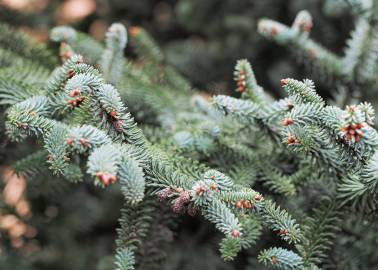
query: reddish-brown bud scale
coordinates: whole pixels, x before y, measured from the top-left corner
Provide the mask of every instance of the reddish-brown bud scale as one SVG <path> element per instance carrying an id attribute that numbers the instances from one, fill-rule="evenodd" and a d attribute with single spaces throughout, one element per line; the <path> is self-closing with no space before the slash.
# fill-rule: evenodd
<path id="1" fill-rule="evenodd" d="M 200 196 L 204 194 L 206 191 L 206 189 L 202 186 L 200 186 L 195 189 L 196 194 Z"/>
<path id="2" fill-rule="evenodd" d="M 174 213 L 180 213 L 182 210 L 184 205 L 182 201 L 178 198 L 175 200 L 174 201 L 171 207 Z"/>
<path id="3" fill-rule="evenodd" d="M 81 138 L 80 137 L 79 142 L 83 147 L 87 147 L 88 146 L 88 142 L 83 138 Z"/>
<path id="4" fill-rule="evenodd" d="M 236 230 L 235 230 L 231 232 L 231 237 L 234 239 L 238 238 L 240 236 L 240 232 Z"/>
<path id="5" fill-rule="evenodd" d="M 239 209 L 242 208 L 243 205 L 242 201 L 238 200 L 240 201 L 238 201 L 235 203 L 235 207 Z"/>
<path id="6" fill-rule="evenodd" d="M 261 201 L 263 197 L 261 197 L 263 196 L 259 194 L 255 194 L 254 199 L 257 201 Z"/>
<path id="7" fill-rule="evenodd" d="M 113 125 L 114 129 L 118 132 L 122 132 L 122 122 L 121 120 L 117 120 L 113 122 Z"/>
<path id="8" fill-rule="evenodd" d="M 272 266 L 273 264 L 274 266 L 277 262 L 277 261 L 276 257 L 272 256 L 271 259 Z"/>
<path id="9" fill-rule="evenodd" d="M 74 73 L 72 69 L 69 69 L 67 72 L 67 77 L 70 78 L 74 75 Z"/>
<path id="10" fill-rule="evenodd" d="M 281 79 L 280 84 L 282 85 L 280 86 L 285 86 L 287 84 L 287 80 L 285 79 Z"/>
<path id="11" fill-rule="evenodd" d="M 139 27 L 133 26 L 135 27 L 131 27 L 129 28 L 129 32 L 130 36 L 134 37 L 138 35 L 140 33 L 141 29 Z"/>
<path id="12" fill-rule="evenodd" d="M 188 191 L 184 191 L 180 193 L 179 198 L 180 199 L 182 203 L 186 203 L 190 202 L 190 195 Z"/>
<path id="13" fill-rule="evenodd" d="M 237 83 L 238 86 L 241 87 L 239 86 L 244 86 L 245 85 L 245 81 L 239 80 Z"/>
<path id="14" fill-rule="evenodd" d="M 74 97 L 80 94 L 80 91 L 77 87 L 76 89 L 72 89 L 69 93 L 70 98 L 71 97 Z"/>
<path id="15" fill-rule="evenodd" d="M 290 134 L 289 134 L 287 138 L 287 144 L 290 145 L 294 143 L 295 141 L 294 137 Z"/>
<path id="16" fill-rule="evenodd" d="M 78 103 L 82 102 L 84 100 L 84 96 L 79 96 L 81 97 L 77 97 L 76 100 Z"/>
<path id="17" fill-rule="evenodd" d="M 217 190 L 217 185 L 215 183 L 211 183 L 213 184 L 210 184 L 210 189 L 214 191 Z"/>
<path id="18" fill-rule="evenodd" d="M 163 189 L 158 192 L 157 191 L 157 195 L 159 199 L 159 201 L 163 201 L 169 197 L 172 193 L 172 191 L 170 187 L 167 187 Z"/>
<path id="19" fill-rule="evenodd" d="M 69 137 L 68 139 L 67 137 L 66 144 L 71 145 L 72 145 L 73 141 L 73 138 Z"/>
<path id="20" fill-rule="evenodd" d="M 294 124 L 294 122 L 292 118 L 288 118 L 284 119 L 282 123 L 284 126 L 288 126 Z"/>
<path id="21" fill-rule="evenodd" d="M 243 207 L 247 209 L 251 208 L 251 204 L 247 201 L 245 200 L 243 203 Z"/>
<path id="22" fill-rule="evenodd" d="M 97 172 L 96 175 L 100 181 L 100 182 L 106 186 L 107 186 L 111 183 L 114 183 L 116 180 L 116 176 L 109 173 L 99 172 Z"/>
<path id="23" fill-rule="evenodd" d="M 115 110 L 113 110 L 108 114 L 113 118 L 115 118 L 117 114 Z"/>
<path id="24" fill-rule="evenodd" d="M 283 229 L 279 230 L 278 234 L 281 235 L 287 235 L 288 234 L 288 230 L 286 229 Z"/>
<path id="25" fill-rule="evenodd" d="M 271 35 L 274 36 L 278 34 L 278 30 L 274 25 L 271 29 Z"/>
<path id="26" fill-rule="evenodd" d="M 72 52 L 68 51 L 66 52 L 64 52 L 62 56 L 64 59 L 68 59 L 72 57 Z"/>

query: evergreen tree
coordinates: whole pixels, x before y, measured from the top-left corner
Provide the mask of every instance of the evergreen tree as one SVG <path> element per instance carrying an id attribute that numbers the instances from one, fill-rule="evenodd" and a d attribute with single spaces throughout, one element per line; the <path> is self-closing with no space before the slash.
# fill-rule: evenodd
<path id="1" fill-rule="evenodd" d="M 27 248 L 15 251 L 16 240 L 28 241 L 28 233 L 10 233 L 4 239 L 0 266 L 7 269 L 80 269 L 97 267 L 101 269 L 179 269 L 182 262 L 187 262 L 185 269 L 226 269 L 270 266 L 276 269 L 374 269 L 378 259 L 375 249 L 376 240 L 378 134 L 374 126 L 374 108 L 366 101 L 376 92 L 378 85 L 377 17 L 378 1 L 355 1 L 343 3 L 352 6 L 357 18 L 356 30 L 352 34 L 344 57 L 337 56 L 308 38 L 312 23 L 310 13 L 301 11 L 291 27 L 264 18 L 259 25 L 259 32 L 292 49 L 328 87 L 339 91 L 334 100 L 327 100 L 319 95 L 313 80 L 285 78 L 280 82 L 286 97 L 276 101 L 259 83 L 249 62 L 244 60 L 237 61 L 234 73 L 238 98 L 222 95 L 209 98 L 196 90 L 173 68 L 166 64 L 165 56 L 143 28 L 131 26 L 128 30 L 117 22 L 109 27 L 104 45 L 70 27 L 62 26 L 52 29 L 50 36 L 52 41 L 59 44 L 60 66 L 53 50 L 38 44 L 6 25 L 1 26 L 0 49 L 0 98 L 5 126 L 2 132 L 2 146 L 3 164 L 12 165 L 14 171 L 27 179 L 31 203 L 40 207 L 46 202 L 54 202 L 67 211 L 57 220 L 46 224 L 41 216 L 56 217 L 56 208 L 36 209 L 29 221 L 42 232 L 34 260 L 17 259 L 20 254 L 26 259 Z M 113 210 L 119 195 L 123 199 L 113 252 L 99 259 L 95 254 L 105 254 L 101 247 L 111 245 L 105 240 L 94 241 L 81 236 L 87 230 L 101 234 L 101 227 L 116 218 Z M 186 231 L 184 235 L 173 235 L 182 224 L 191 221 L 187 216 L 194 216 L 201 223 L 198 234 Z M 138 57 L 132 60 L 123 56 L 128 40 Z M 20 213 L 10 207 L 3 212 L 22 221 Z M 203 234 L 212 235 L 213 227 L 219 232 L 206 243 L 200 243 Z M 220 255 L 214 254 L 212 247 L 218 237 Z M 62 257 L 58 253 L 65 248 L 69 249 Z M 248 255 L 248 262 L 239 259 Z M 192 249 L 184 250 L 192 242 Z"/>

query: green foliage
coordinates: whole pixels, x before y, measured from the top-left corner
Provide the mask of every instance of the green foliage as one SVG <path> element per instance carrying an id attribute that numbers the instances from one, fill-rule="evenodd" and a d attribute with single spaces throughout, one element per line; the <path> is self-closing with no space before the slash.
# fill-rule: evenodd
<path id="1" fill-rule="evenodd" d="M 40 56 L 27 60 L 29 52 L 20 48 L 12 48 L 0 39 L 1 50 L 0 87 L 0 102 L 5 108 L 6 135 L 10 141 L 26 145 L 33 141 L 31 153 L 14 164 L 17 174 L 35 179 L 42 174 L 48 183 L 64 177 L 70 193 L 64 196 L 81 199 L 70 202 L 68 206 L 85 212 L 71 217 L 65 230 L 69 233 L 72 223 L 78 224 L 79 231 L 91 230 L 101 234 L 102 228 L 114 226 L 116 203 L 123 199 L 115 249 L 108 244 L 101 254 L 114 254 L 114 269 L 161 269 L 164 261 L 174 261 L 174 256 L 187 246 L 192 247 L 196 262 L 197 245 L 212 254 L 215 240 L 221 231 L 220 252 L 225 261 L 234 260 L 238 253 L 251 253 L 254 261 L 280 269 L 316 269 L 330 264 L 345 248 L 340 239 L 351 237 L 341 229 L 350 226 L 340 221 L 349 214 L 352 224 L 360 222 L 352 213 L 363 215 L 377 210 L 377 162 L 378 134 L 374 126 L 374 111 L 370 103 L 361 103 L 357 105 L 335 104 L 318 94 L 312 81 L 287 78 L 280 81 L 288 97 L 275 101 L 258 83 L 248 60 L 237 61 L 234 75 L 241 98 L 218 95 L 209 100 L 192 91 L 190 84 L 165 62 L 165 56 L 145 30 L 138 27 L 128 29 L 130 41 L 138 59 L 126 60 L 123 56 L 128 37 L 125 27 L 114 23 L 108 30 L 104 45 L 69 27 L 58 27 L 51 31 L 51 40 L 61 43 L 62 65 L 54 70 Z M 352 37 L 345 58 L 339 57 L 308 38 L 313 22 L 308 11 L 299 12 L 291 28 L 270 20 L 260 21 L 259 32 L 296 52 L 335 89 L 346 88 L 356 98 L 358 90 L 366 96 L 376 88 L 376 32 L 373 12 L 361 12 L 367 8 L 354 7 L 360 20 Z M 54 210 L 37 209 L 36 226 L 46 226 L 39 213 L 53 220 Z M 29 191 L 33 202 L 47 200 L 38 193 Z M 374 265 L 375 253 L 369 249 L 366 253 L 373 259 L 365 261 L 368 267 Z M 187 230 L 187 222 L 199 223 L 199 229 Z M 90 202 L 80 196 L 83 189 L 92 196 Z M 222 264 L 212 257 L 213 266 L 231 267 L 231 264 Z M 201 216 L 206 220 L 183 217 L 184 213 Z M 5 142 L 4 147 L 8 153 L 16 145 Z M 51 235 L 47 231 L 40 239 L 47 242 Z M 186 221 L 178 229 L 175 225 L 177 219 Z M 90 248 L 82 250 L 83 257 L 90 256 Z M 53 232 L 62 241 L 68 236 Z M 59 198 L 51 198 L 55 205 L 60 205 Z M 367 234 L 375 236 L 374 229 L 367 229 Z M 16 76 L 24 63 L 26 68 Z M 93 182 L 104 189 L 92 187 Z M 179 256 L 190 258 L 190 253 Z M 368 10 L 376 8 L 373 2 Z M 100 220 L 98 210 L 105 218 Z M 91 220 L 97 227 L 91 228 Z M 364 232 L 357 232 L 357 238 Z"/>
<path id="2" fill-rule="evenodd" d="M 135 259 L 133 254 L 132 251 L 126 248 L 118 250 L 115 256 L 115 264 L 116 270 L 130 270 L 134 269 Z"/>
<path id="3" fill-rule="evenodd" d="M 299 256 L 295 253 L 291 251 L 282 248 L 278 248 L 274 247 L 266 250 L 263 250 L 259 255 L 259 261 L 263 262 L 266 265 L 273 265 L 274 268 L 279 269 L 286 270 L 297 269 L 301 269 L 303 263 L 301 257 Z"/>

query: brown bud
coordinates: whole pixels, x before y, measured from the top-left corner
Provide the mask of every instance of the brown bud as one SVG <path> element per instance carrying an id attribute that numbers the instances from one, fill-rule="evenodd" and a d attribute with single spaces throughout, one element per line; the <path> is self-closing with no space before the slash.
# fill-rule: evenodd
<path id="1" fill-rule="evenodd" d="M 271 35 L 274 36 L 278 34 L 278 30 L 274 25 L 271 29 Z"/>
<path id="2" fill-rule="evenodd" d="M 283 120 L 282 123 L 284 126 L 288 126 L 294 124 L 294 122 L 292 118 L 287 118 Z"/>
<path id="3" fill-rule="evenodd" d="M 214 183 L 210 184 L 210 187 L 209 188 L 214 191 L 217 190 L 217 185 Z"/>
<path id="4" fill-rule="evenodd" d="M 69 78 L 73 77 L 74 73 L 72 69 L 68 69 L 67 73 L 67 77 Z"/>
<path id="5" fill-rule="evenodd" d="M 239 237 L 240 236 L 240 232 L 237 230 L 233 230 L 231 233 L 231 237 L 235 239 Z"/>
<path id="6" fill-rule="evenodd" d="M 159 199 L 159 201 L 163 201 L 169 197 L 172 193 L 172 191 L 170 187 L 167 187 L 163 189 L 158 192 L 157 191 L 157 195 Z"/>
<path id="7" fill-rule="evenodd" d="M 288 101 L 287 104 L 289 110 L 291 110 L 294 106 L 294 104 L 290 101 Z"/>
<path id="8" fill-rule="evenodd" d="M 80 137 L 79 142 L 83 147 L 87 147 L 88 145 L 88 143 L 86 139 L 82 138 L 81 139 Z"/>
<path id="9" fill-rule="evenodd" d="M 287 138 L 287 141 L 288 145 L 293 144 L 295 141 L 294 137 L 290 134 L 289 134 Z"/>
<path id="10" fill-rule="evenodd" d="M 139 34 L 141 30 L 140 27 L 134 26 L 135 27 L 131 27 L 130 26 L 129 31 L 130 36 L 134 37 L 138 35 Z"/>
<path id="11" fill-rule="evenodd" d="M 251 208 L 251 206 L 250 201 L 249 203 L 246 199 L 244 202 L 243 200 L 243 207 L 247 209 Z"/>
<path id="12" fill-rule="evenodd" d="M 73 142 L 73 138 L 69 137 L 68 137 L 66 141 L 66 144 L 71 145 Z"/>
<path id="13" fill-rule="evenodd" d="M 115 118 L 117 114 L 115 110 L 113 110 L 108 114 L 113 118 Z"/>
<path id="14" fill-rule="evenodd" d="M 111 183 L 114 183 L 116 180 L 116 176 L 109 173 L 99 172 L 98 173 L 97 171 L 96 176 L 99 178 L 100 182 L 106 186 L 107 186 Z"/>
<path id="15" fill-rule="evenodd" d="M 243 205 L 242 201 L 238 200 L 240 201 L 238 201 L 235 203 L 235 207 L 239 209 L 242 208 Z"/>
<path id="16" fill-rule="evenodd" d="M 73 89 L 69 92 L 69 96 L 72 97 L 76 96 L 80 94 L 80 89 L 76 88 L 74 89 Z"/>

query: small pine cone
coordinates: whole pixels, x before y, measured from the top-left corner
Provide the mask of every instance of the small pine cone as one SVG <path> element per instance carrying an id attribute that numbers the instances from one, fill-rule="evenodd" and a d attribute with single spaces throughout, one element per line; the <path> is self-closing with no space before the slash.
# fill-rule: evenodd
<path id="1" fill-rule="evenodd" d="M 190 195 L 188 191 L 184 191 L 182 192 L 181 192 L 178 199 L 184 204 L 190 202 Z"/>
<path id="2" fill-rule="evenodd" d="M 182 210 L 184 205 L 182 201 L 181 202 L 180 198 L 178 198 L 174 200 L 172 205 L 172 209 L 174 213 L 180 213 Z"/>
<path id="3" fill-rule="evenodd" d="M 158 192 L 157 193 L 158 198 L 160 202 L 161 202 L 167 199 L 172 193 L 172 191 L 170 187 L 167 187 L 163 189 Z"/>

